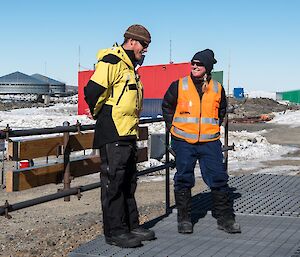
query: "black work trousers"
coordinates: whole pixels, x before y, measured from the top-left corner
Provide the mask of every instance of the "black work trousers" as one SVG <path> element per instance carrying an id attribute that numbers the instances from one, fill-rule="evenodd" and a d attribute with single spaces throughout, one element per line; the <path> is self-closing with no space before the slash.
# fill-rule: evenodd
<path id="1" fill-rule="evenodd" d="M 118 235 L 129 232 L 133 229 L 139 227 L 139 217 L 135 197 L 134 195 L 137 187 L 137 170 L 136 166 L 137 154 L 136 141 L 117 141 L 119 142 L 110 143 L 100 148 L 101 168 L 100 174 L 101 184 L 101 197 L 103 216 L 103 224 L 105 236 Z"/>

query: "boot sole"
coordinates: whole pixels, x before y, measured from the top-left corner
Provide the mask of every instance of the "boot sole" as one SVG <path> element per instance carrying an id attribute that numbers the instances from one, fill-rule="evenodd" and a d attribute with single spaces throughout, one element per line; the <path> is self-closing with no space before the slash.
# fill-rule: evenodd
<path id="1" fill-rule="evenodd" d="M 183 234 L 192 234 L 194 232 L 192 231 L 178 231 L 178 233 Z"/>

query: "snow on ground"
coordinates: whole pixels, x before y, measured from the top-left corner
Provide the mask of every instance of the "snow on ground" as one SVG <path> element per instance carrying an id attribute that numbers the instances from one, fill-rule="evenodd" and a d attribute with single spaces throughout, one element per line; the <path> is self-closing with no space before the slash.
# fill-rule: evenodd
<path id="1" fill-rule="evenodd" d="M 75 125 L 78 120 L 82 124 L 92 124 L 96 122 L 90 119 L 84 115 L 77 115 L 77 104 L 68 104 L 58 103 L 53 106 L 49 107 L 27 108 L 20 109 L 16 109 L 9 111 L 0 111 L 0 129 L 4 129 L 8 123 L 11 129 L 41 128 L 52 127 L 58 126 L 62 126 L 64 121 L 68 121 L 71 125 Z"/>
<path id="2" fill-rule="evenodd" d="M 276 100 L 276 92 L 272 92 L 258 91 L 253 91 L 249 92 L 245 91 L 245 95 L 246 93 L 247 97 L 252 98 L 269 98 L 275 100 Z"/>
<path id="3" fill-rule="evenodd" d="M 266 139 L 263 135 L 264 131 L 255 132 L 240 131 L 242 132 L 229 132 L 229 145 L 234 143 L 235 147 L 235 151 L 229 151 L 229 170 L 234 172 L 241 169 L 246 170 L 250 170 L 261 167 L 262 168 L 260 172 L 266 173 L 273 172 L 277 174 L 281 172 L 280 171 L 264 169 L 261 161 L 284 158 L 280 156 L 297 149 L 293 147 L 277 145 L 268 143 Z M 11 129 L 20 129 L 37 128 L 61 126 L 64 121 L 68 121 L 71 125 L 75 125 L 78 120 L 83 125 L 96 123 L 84 115 L 77 115 L 77 104 L 72 104 L 58 103 L 50 107 L 46 107 L 18 109 L 7 111 L 0 111 L 0 129 L 4 129 L 8 123 Z M 284 124 L 291 126 L 300 126 L 300 111 L 289 111 L 285 113 L 277 113 L 271 123 Z M 149 133 L 164 133 L 165 127 L 163 122 L 149 124 Z M 163 163 L 153 159 L 151 159 L 147 162 L 140 164 L 140 168 L 148 168 L 162 164 Z M 282 170 L 289 170 L 292 174 L 295 170 L 293 166 L 292 167 L 282 167 Z M 155 179 L 159 179 L 159 177 L 155 177 Z"/>
<path id="4" fill-rule="evenodd" d="M 33 102 L 37 100 L 37 95 L 35 94 L 3 94 L 5 95 L 0 95 L 0 100 L 1 98 L 2 102 L 22 101 Z M 56 96 L 51 96 L 50 98 L 50 102 L 57 103 L 70 103 L 77 104 L 78 100 L 78 95 L 76 94 L 72 96 L 62 97 Z"/>
<path id="5" fill-rule="evenodd" d="M 289 152 L 293 152 L 297 150 L 297 148 L 289 146 L 285 146 L 274 144 L 270 144 L 262 135 L 265 131 L 254 132 L 240 131 L 238 132 L 229 132 L 229 145 L 234 144 L 234 151 L 230 151 L 228 157 L 228 169 L 233 172 L 239 170 L 251 170 L 264 167 L 262 163 L 264 161 L 268 161 L 282 159 L 282 155 L 284 155 Z"/>
<path id="6" fill-rule="evenodd" d="M 300 111 L 293 111 L 289 110 L 285 112 L 282 112 L 276 113 L 274 118 L 270 122 L 270 123 L 283 124 L 287 125 L 291 127 L 299 127 L 300 125 Z"/>

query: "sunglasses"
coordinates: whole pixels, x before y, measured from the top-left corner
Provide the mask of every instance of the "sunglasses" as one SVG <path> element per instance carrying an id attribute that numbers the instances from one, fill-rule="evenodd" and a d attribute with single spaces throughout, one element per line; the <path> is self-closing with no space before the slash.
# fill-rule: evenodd
<path id="1" fill-rule="evenodd" d="M 137 40 L 142 46 L 143 48 L 147 48 L 149 45 L 147 42 L 143 41 Z"/>
<path id="2" fill-rule="evenodd" d="M 191 65 L 194 66 L 195 65 L 199 67 L 204 67 L 204 64 L 200 62 L 191 61 Z"/>

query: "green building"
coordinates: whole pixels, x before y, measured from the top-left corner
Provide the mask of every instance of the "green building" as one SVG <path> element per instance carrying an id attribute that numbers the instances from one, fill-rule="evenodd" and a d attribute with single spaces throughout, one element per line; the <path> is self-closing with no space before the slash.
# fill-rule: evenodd
<path id="1" fill-rule="evenodd" d="M 210 74 L 212 74 L 212 78 L 217 81 L 221 83 L 223 86 L 223 71 L 214 71 Z"/>
<path id="2" fill-rule="evenodd" d="M 300 104 L 300 90 L 291 90 L 293 91 L 277 92 L 276 93 L 276 99 L 279 100 L 286 100 L 291 102 L 294 103 Z"/>

